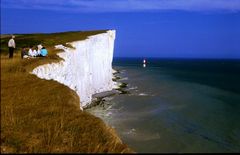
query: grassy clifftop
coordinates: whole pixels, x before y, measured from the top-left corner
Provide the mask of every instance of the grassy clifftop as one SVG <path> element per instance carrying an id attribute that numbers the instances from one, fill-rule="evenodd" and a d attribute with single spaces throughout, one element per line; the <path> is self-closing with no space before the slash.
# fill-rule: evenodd
<path id="1" fill-rule="evenodd" d="M 41 43 L 44 46 L 53 49 L 54 45 L 61 44 L 65 45 L 68 42 L 70 42 L 78 40 L 83 40 L 87 38 L 88 36 L 106 32 L 106 30 L 101 30 L 97 31 L 90 31 L 78 32 L 80 31 L 72 32 L 53 33 L 51 34 L 39 34 L 41 33 L 35 34 L 18 34 L 14 35 L 17 37 L 15 39 L 17 51 L 20 51 L 22 47 L 27 46 L 25 47 L 35 46 Z M 7 43 L 11 36 L 9 35 L 1 35 L 1 53 L 6 54 L 7 54 L 8 50 Z"/>
<path id="2" fill-rule="evenodd" d="M 28 73 L 38 66 L 47 63 L 59 61 L 61 59 L 55 54 L 60 51 L 54 50 L 54 45 L 61 44 L 68 42 L 85 39 L 89 36 L 105 32 L 106 31 L 93 31 L 89 32 L 73 32 L 50 34 L 36 34 L 16 35 L 15 42 L 16 40 L 17 49 L 13 59 L 8 59 L 7 50 L 7 46 L 8 36 L 1 36 L 1 152 L 16 153 L 20 153 L 69 152 L 75 153 L 78 152 L 111 152 L 124 153 L 133 152 L 126 145 L 122 143 L 113 129 L 105 125 L 102 120 L 84 111 L 79 111 L 79 97 L 74 91 L 56 81 L 39 79 L 34 75 Z M 35 46 L 41 42 L 49 51 L 49 56 L 46 58 L 24 59 L 20 59 L 20 49 L 24 46 Z"/>

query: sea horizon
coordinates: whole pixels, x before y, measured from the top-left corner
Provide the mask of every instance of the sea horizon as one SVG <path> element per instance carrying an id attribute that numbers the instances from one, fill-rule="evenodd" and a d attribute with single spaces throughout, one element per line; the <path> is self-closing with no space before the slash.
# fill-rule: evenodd
<path id="1" fill-rule="evenodd" d="M 139 56 L 133 57 L 124 57 L 114 56 L 113 59 L 143 59 L 141 60 L 146 59 L 159 59 L 174 60 L 178 59 L 181 60 L 240 60 L 240 58 L 234 57 L 236 58 L 229 57 L 231 58 L 219 57 L 221 58 L 213 57 L 214 58 L 206 57 L 143 57 Z"/>
<path id="2" fill-rule="evenodd" d="M 100 153 L 240 153 L 240 25 L 240 0 L 69 0 L 1 0 L 1 7 L 1 139 L 1 152 L 6 153 Z"/>
<path id="3" fill-rule="evenodd" d="M 240 144 L 239 140 L 240 126 L 237 120 L 240 119 L 240 113 L 239 108 L 240 104 L 240 85 L 238 81 L 240 77 L 239 68 L 240 70 L 240 60 L 218 59 L 183 59 L 145 58 L 147 62 L 146 66 L 143 66 L 142 58 L 122 58 L 113 60 L 113 69 L 120 71 L 116 76 L 120 78 L 118 82 L 122 83 L 126 83 L 125 93 L 104 99 L 105 101 L 104 108 L 98 105 L 88 111 L 101 118 L 109 125 L 116 129 L 121 139 L 137 152 L 142 153 L 150 152 L 151 153 L 180 153 L 193 152 L 198 153 L 207 152 L 211 153 L 226 152 L 239 152 Z"/>

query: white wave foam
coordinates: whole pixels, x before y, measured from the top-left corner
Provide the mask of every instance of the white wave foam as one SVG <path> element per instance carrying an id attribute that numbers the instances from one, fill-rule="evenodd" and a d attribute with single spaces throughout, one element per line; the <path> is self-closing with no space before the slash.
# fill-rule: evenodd
<path id="1" fill-rule="evenodd" d="M 112 115 L 112 112 L 109 112 L 105 115 L 108 116 Z"/>
<path id="2" fill-rule="evenodd" d="M 133 128 L 128 131 L 126 132 L 123 132 L 128 135 L 132 134 L 136 134 L 136 129 Z"/>
<path id="3" fill-rule="evenodd" d="M 119 81 L 126 80 L 128 80 L 128 77 L 124 77 L 124 78 L 119 79 Z"/>
<path id="4" fill-rule="evenodd" d="M 144 93 L 141 93 L 137 95 L 141 96 L 148 96 L 148 94 Z"/>
<path id="5" fill-rule="evenodd" d="M 138 88 L 139 87 L 133 87 L 129 88 L 129 90 L 134 90 Z"/>

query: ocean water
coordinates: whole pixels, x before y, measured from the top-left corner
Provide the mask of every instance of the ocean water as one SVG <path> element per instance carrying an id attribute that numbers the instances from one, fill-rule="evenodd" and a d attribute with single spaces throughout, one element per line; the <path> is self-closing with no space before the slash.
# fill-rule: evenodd
<path id="1" fill-rule="evenodd" d="M 87 110 L 104 120 L 109 125 L 114 127 L 121 139 L 135 151 L 141 153 L 185 153 L 189 152 L 193 153 L 224 152 L 240 152 L 240 60 L 203 60 L 197 59 L 193 60 L 185 59 L 147 59 L 148 64 L 144 68 L 142 64 L 142 59 L 119 58 L 113 60 L 113 68 L 121 72 L 117 75 L 121 77 L 120 81 L 128 84 L 126 89 L 129 93 L 125 94 L 121 94 L 105 98 L 105 105 L 93 107 Z"/>

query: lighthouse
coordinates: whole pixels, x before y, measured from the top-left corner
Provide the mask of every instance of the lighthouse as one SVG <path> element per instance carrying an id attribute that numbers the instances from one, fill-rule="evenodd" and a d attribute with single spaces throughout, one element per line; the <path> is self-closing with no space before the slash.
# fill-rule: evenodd
<path id="1" fill-rule="evenodd" d="M 146 64 L 146 60 L 144 58 L 143 63 L 144 64 Z"/>
<path id="2" fill-rule="evenodd" d="M 143 67 L 147 67 L 146 66 L 147 61 L 144 59 L 143 60 Z"/>

